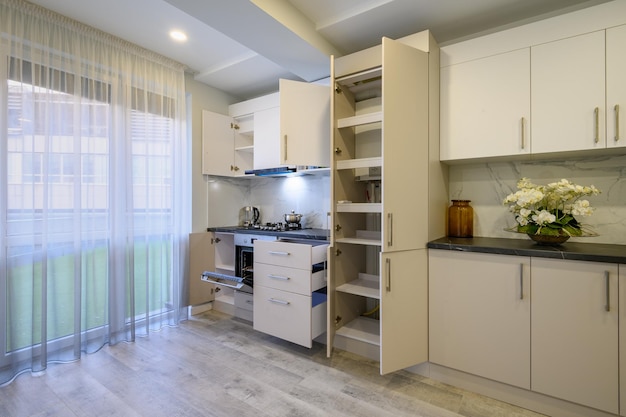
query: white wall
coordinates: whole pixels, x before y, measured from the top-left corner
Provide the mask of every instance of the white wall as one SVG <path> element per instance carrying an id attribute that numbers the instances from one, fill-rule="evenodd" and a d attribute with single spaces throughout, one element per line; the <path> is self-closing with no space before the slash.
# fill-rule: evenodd
<path id="1" fill-rule="evenodd" d="M 601 195 L 587 197 L 596 211 L 592 216 L 579 218 L 581 222 L 590 225 L 600 236 L 594 237 L 571 239 L 579 242 L 626 244 L 626 156 L 599 156 L 585 159 L 562 159 L 547 161 L 481 163 L 451 166 L 449 180 L 450 199 L 469 199 L 474 210 L 474 236 L 516 238 L 522 238 L 519 234 L 508 232 L 504 229 L 515 225 L 513 216 L 502 202 L 509 193 L 516 191 L 516 183 L 522 177 L 527 177 L 537 184 L 545 184 L 565 178 L 580 185 L 594 185 L 602 191 Z"/>
<path id="2" fill-rule="evenodd" d="M 195 81 L 192 74 L 186 74 L 185 80 L 187 93 L 191 95 L 191 108 L 187 109 L 191 122 L 190 130 L 191 134 L 191 153 L 192 201 L 191 232 L 206 231 L 208 219 L 209 201 L 209 183 L 207 178 L 201 174 L 202 154 L 202 109 L 224 114 L 228 114 L 228 106 L 238 100 L 234 97 L 200 82 Z"/>

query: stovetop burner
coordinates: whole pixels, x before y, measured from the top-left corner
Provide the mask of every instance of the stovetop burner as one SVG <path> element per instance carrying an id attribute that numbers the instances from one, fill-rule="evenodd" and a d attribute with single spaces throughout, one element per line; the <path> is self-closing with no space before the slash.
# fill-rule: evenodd
<path id="1" fill-rule="evenodd" d="M 303 226 L 299 223 L 284 223 L 286 224 L 280 223 L 268 223 L 259 226 L 259 230 L 274 231 L 282 231 L 301 230 Z"/>

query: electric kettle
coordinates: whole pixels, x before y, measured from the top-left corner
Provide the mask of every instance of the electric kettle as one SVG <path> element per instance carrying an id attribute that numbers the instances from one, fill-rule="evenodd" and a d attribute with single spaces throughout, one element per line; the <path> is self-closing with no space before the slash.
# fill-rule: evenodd
<path id="1" fill-rule="evenodd" d="M 243 226 L 248 227 L 256 225 L 259 223 L 260 215 L 260 210 L 256 207 L 250 206 L 246 206 L 242 208 L 243 212 Z"/>

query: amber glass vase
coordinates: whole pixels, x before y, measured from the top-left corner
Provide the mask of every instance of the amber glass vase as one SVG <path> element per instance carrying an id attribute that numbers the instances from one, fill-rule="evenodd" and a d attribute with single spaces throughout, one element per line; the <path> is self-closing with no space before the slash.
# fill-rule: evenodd
<path id="1" fill-rule="evenodd" d="M 448 237 L 473 237 L 473 209 L 469 204 L 472 200 L 452 200 L 452 204 L 448 210 Z"/>

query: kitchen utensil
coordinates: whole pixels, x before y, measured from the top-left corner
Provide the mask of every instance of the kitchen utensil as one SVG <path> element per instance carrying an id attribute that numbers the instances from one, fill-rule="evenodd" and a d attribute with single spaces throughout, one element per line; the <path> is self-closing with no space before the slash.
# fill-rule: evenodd
<path id="1" fill-rule="evenodd" d="M 296 214 L 294 210 L 293 210 L 288 214 L 284 214 L 284 219 L 286 223 L 294 223 L 299 224 L 301 220 L 302 216 L 302 214 Z"/>
<path id="2" fill-rule="evenodd" d="M 256 225 L 259 223 L 260 213 L 259 208 L 252 206 L 246 206 L 242 208 L 243 212 L 243 226 L 247 227 Z"/>

